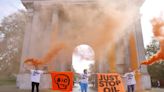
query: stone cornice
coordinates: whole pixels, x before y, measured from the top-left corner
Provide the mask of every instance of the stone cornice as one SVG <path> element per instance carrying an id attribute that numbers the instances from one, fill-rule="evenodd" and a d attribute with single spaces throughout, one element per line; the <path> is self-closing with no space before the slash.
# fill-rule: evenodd
<path id="1" fill-rule="evenodd" d="M 44 5 L 48 5 L 49 4 L 54 5 L 61 4 L 65 3 L 63 4 L 67 3 L 65 4 L 89 4 L 96 3 L 97 0 L 21 0 L 24 5 L 27 9 L 29 8 L 33 8 L 34 3 L 37 2 L 41 2 L 42 4 L 42 1 Z M 126 1 L 124 2 L 129 2 L 133 3 L 139 7 L 142 5 L 145 0 L 132 0 L 134 1 L 128 0 L 109 0 L 109 2 L 121 2 Z"/>
<path id="2" fill-rule="evenodd" d="M 51 4 L 53 3 L 54 4 L 60 4 L 64 3 L 71 4 L 82 4 L 93 3 L 96 1 L 94 0 L 21 0 L 24 5 L 26 6 L 26 4 L 30 4 L 28 3 L 33 4 L 35 2 L 44 2 L 44 4 L 48 3 L 52 3 Z M 27 7 L 28 9 L 28 6 Z"/>
<path id="3" fill-rule="evenodd" d="M 23 4 L 26 8 L 27 9 L 31 9 L 38 10 L 36 8 L 41 5 L 50 6 L 54 5 L 52 6 L 54 6 L 62 4 L 92 4 L 96 1 L 92 0 L 21 0 Z"/>

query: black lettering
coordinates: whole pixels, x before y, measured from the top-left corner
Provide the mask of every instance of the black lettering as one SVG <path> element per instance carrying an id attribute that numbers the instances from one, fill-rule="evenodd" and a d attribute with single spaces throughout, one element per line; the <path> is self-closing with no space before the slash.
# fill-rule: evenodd
<path id="1" fill-rule="evenodd" d="M 116 80 L 116 85 L 118 85 L 122 82 L 120 80 Z"/>
<path id="2" fill-rule="evenodd" d="M 118 75 L 114 75 L 116 80 L 118 80 Z"/>
<path id="3" fill-rule="evenodd" d="M 100 75 L 99 81 L 100 80 L 107 80 L 105 81 L 110 80 L 118 80 L 118 75 Z"/>
<path id="4" fill-rule="evenodd" d="M 100 81 L 103 80 L 103 75 L 100 75 L 100 80 L 99 78 Z"/>
<path id="5" fill-rule="evenodd" d="M 114 78 L 112 74 L 110 77 L 109 75 L 109 78 L 111 81 L 115 79 Z"/>
<path id="6" fill-rule="evenodd" d="M 113 87 L 113 91 L 111 92 L 120 92 L 120 90 L 117 90 L 116 87 Z"/>
<path id="7" fill-rule="evenodd" d="M 111 88 L 105 87 L 103 91 L 104 92 L 111 92 L 110 89 Z"/>
<path id="8" fill-rule="evenodd" d="M 105 86 L 108 86 L 108 81 L 104 81 Z"/>
<path id="9" fill-rule="evenodd" d="M 103 92 L 120 92 L 120 90 L 117 90 L 116 87 L 105 87 L 103 90 Z"/>
<path id="10" fill-rule="evenodd" d="M 99 85 L 100 87 L 104 87 L 103 81 L 99 81 Z"/>
<path id="11" fill-rule="evenodd" d="M 109 85 L 111 86 L 115 86 L 115 82 L 113 81 L 109 81 Z"/>
<path id="12" fill-rule="evenodd" d="M 101 75 L 99 80 L 103 80 L 107 81 L 110 80 L 110 75 Z"/>
<path id="13" fill-rule="evenodd" d="M 108 75 L 104 75 L 104 80 L 108 81 L 106 80 L 108 80 Z"/>
<path id="14" fill-rule="evenodd" d="M 111 92 L 115 92 L 114 89 L 114 87 L 111 87 Z"/>

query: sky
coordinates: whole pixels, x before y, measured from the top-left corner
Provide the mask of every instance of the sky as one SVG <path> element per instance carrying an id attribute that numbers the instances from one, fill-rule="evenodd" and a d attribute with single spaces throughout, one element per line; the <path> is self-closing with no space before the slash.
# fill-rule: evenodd
<path id="1" fill-rule="evenodd" d="M 150 23 L 150 20 L 154 17 L 159 17 L 163 12 L 164 14 L 164 0 L 146 0 L 145 2 L 140 9 L 141 17 L 141 23 L 144 41 L 144 47 L 149 44 L 153 36 L 152 31 L 152 27 Z"/>
<path id="2" fill-rule="evenodd" d="M 11 14 L 15 12 L 20 9 L 25 9 L 20 0 L 0 0 L 0 23 L 2 19 L 2 18 Z"/>

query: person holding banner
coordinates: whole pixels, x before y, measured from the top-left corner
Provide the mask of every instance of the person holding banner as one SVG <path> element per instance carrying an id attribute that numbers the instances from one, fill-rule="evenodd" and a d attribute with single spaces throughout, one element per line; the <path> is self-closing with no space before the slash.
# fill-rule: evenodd
<path id="1" fill-rule="evenodd" d="M 43 73 L 43 71 L 38 69 L 38 65 L 37 67 L 36 65 L 34 71 L 33 69 L 29 70 L 31 71 L 31 76 L 32 88 L 31 92 L 35 92 L 34 91 L 36 85 L 36 91 L 39 92 L 39 90 L 40 78 Z"/>
<path id="2" fill-rule="evenodd" d="M 40 80 L 42 74 L 46 74 L 50 72 L 44 72 L 42 69 L 41 71 L 37 65 L 33 67 L 35 68 L 33 69 L 29 69 L 25 67 L 26 69 L 25 73 L 26 72 L 32 73 L 31 74 L 31 85 L 32 87 L 31 92 L 35 92 L 34 91 L 36 85 L 36 92 L 39 92 L 39 88 Z"/>
<path id="3" fill-rule="evenodd" d="M 80 79 L 81 77 L 80 82 L 81 92 L 87 92 L 88 88 L 88 79 L 89 75 L 86 68 L 85 70 L 84 68 L 83 74 L 81 74 Z"/>
<path id="4" fill-rule="evenodd" d="M 31 92 L 35 92 L 34 91 L 36 85 L 36 92 L 39 92 L 39 87 L 41 75 L 44 73 L 47 73 L 41 70 L 40 71 L 38 66 L 34 66 L 34 69 L 27 69 L 25 70 L 31 73 L 31 85 L 32 87 Z"/>
<path id="5" fill-rule="evenodd" d="M 135 78 L 135 71 L 131 71 L 133 70 L 130 68 L 129 68 L 127 73 L 125 73 L 123 77 L 125 77 L 127 86 L 128 92 L 134 92 L 135 88 L 136 81 Z"/>

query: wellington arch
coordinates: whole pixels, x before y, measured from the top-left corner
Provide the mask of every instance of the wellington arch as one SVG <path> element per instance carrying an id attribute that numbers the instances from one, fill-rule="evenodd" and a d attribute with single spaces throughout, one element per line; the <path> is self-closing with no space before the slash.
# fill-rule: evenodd
<path id="1" fill-rule="evenodd" d="M 123 74 L 127 71 L 130 66 L 133 69 L 138 69 L 140 61 L 145 60 L 144 54 L 144 50 L 142 33 L 140 21 L 139 9 L 142 4 L 145 0 L 108 0 L 109 5 L 101 0 L 22 0 L 23 3 L 27 10 L 29 20 L 25 32 L 24 42 L 20 68 L 20 72 L 24 72 L 23 62 L 25 58 L 30 57 L 35 57 L 40 58 L 52 47 L 57 47 L 59 42 L 60 43 L 64 44 L 64 48 L 54 57 L 52 61 L 44 65 L 45 70 L 66 71 L 72 71 L 72 54 L 75 47 L 79 45 L 84 43 L 92 47 L 94 51 L 95 55 L 95 62 L 96 72 L 101 72 L 106 73 L 115 72 Z M 141 66 L 141 72 L 137 78 L 137 87 L 141 87 L 142 84 L 142 89 L 151 89 L 150 78 L 146 66 Z M 17 86 L 22 89 L 26 89 L 30 88 L 29 82 L 30 76 L 29 74 L 19 74 L 17 80 Z M 50 76 L 45 74 L 41 80 L 44 84 L 41 83 L 40 88 L 50 88 Z M 122 2 L 125 1 L 125 3 Z"/>

